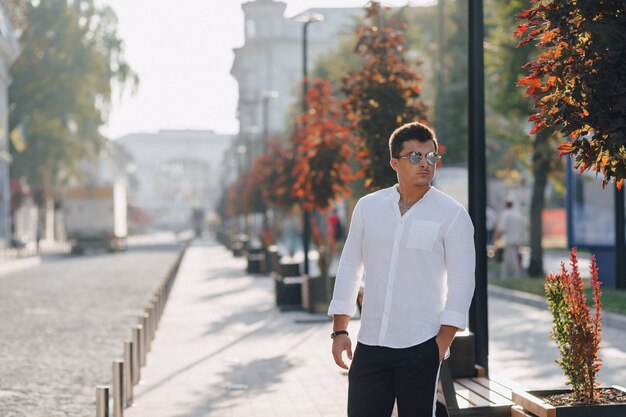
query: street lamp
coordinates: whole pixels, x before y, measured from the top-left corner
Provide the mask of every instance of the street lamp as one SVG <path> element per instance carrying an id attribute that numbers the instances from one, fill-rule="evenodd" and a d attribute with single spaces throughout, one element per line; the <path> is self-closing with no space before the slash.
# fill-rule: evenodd
<path id="1" fill-rule="evenodd" d="M 253 144 L 254 140 L 252 139 L 259 133 L 259 128 L 254 125 L 244 128 L 243 132 L 243 136 L 246 158 L 246 168 L 249 169 L 251 168 L 252 160 L 255 155 L 254 153 Z"/>
<path id="2" fill-rule="evenodd" d="M 268 138 L 269 134 L 269 100 L 278 97 L 279 95 L 278 91 L 274 90 L 267 90 L 262 92 L 261 96 L 262 104 L 262 108 L 263 130 L 262 134 L 263 146 L 263 150 L 267 151 Z"/>
<path id="3" fill-rule="evenodd" d="M 297 21 L 303 22 L 302 49 L 303 65 L 302 64 L 303 74 L 303 86 L 302 109 L 303 114 L 306 114 L 308 110 L 306 99 L 308 91 L 308 82 L 307 59 L 308 50 L 307 37 L 307 28 L 310 23 L 322 21 L 325 17 L 318 13 L 309 13 L 301 15 L 296 18 Z M 304 262 L 304 274 L 308 276 L 309 274 L 309 244 L 311 232 L 310 227 L 310 214 L 308 210 L 303 207 L 303 240 Z"/>

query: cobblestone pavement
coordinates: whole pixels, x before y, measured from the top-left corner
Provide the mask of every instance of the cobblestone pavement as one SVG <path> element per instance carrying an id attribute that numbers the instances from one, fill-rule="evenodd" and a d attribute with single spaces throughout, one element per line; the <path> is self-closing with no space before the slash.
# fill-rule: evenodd
<path id="1" fill-rule="evenodd" d="M 0 394 L 0 417 L 20 417 L 95 416 L 95 385 L 111 383 L 111 362 L 123 353 L 123 342 L 130 339 L 130 330 L 147 301 L 175 260 L 180 245 L 171 241 L 155 245 L 145 244 L 129 248 L 128 252 L 121 254 L 96 254 L 79 257 L 59 257 L 25 269 L 0 275 Z"/>

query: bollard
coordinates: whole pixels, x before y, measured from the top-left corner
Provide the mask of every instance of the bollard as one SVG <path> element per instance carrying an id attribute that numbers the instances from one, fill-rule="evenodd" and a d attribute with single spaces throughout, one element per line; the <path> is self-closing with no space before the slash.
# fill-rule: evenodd
<path id="1" fill-rule="evenodd" d="M 158 314 L 157 310 L 158 310 L 156 302 L 153 300 L 151 304 L 150 312 L 149 314 L 151 315 L 152 319 L 152 338 L 151 338 L 153 341 L 156 335 L 158 324 Z"/>
<path id="2" fill-rule="evenodd" d="M 146 353 L 150 352 L 151 348 L 152 334 L 152 322 L 153 318 L 150 312 L 149 307 L 146 307 L 144 310 L 145 322 L 146 320 L 145 329 L 145 336 L 146 344 L 145 343 L 146 350 L 145 348 Z"/>
<path id="3" fill-rule="evenodd" d="M 160 285 L 158 289 L 159 307 L 159 320 L 161 316 L 162 316 L 164 308 L 164 289 L 163 285 Z"/>
<path id="4" fill-rule="evenodd" d="M 113 363 L 113 401 L 114 417 L 123 417 L 124 389 L 124 362 L 121 360 L 114 360 Z"/>
<path id="5" fill-rule="evenodd" d="M 96 386 L 96 417 L 109 417 L 109 386 Z"/>
<path id="6" fill-rule="evenodd" d="M 158 296 L 154 295 L 151 300 L 151 304 L 153 305 L 154 323 L 154 334 L 156 337 L 156 332 L 158 328 L 159 320 L 159 303 Z"/>
<path id="7" fill-rule="evenodd" d="M 157 292 L 153 297 L 152 301 L 155 307 L 155 312 L 156 326 L 158 329 L 159 320 L 161 315 L 160 308 L 161 306 L 160 301 L 160 297 Z"/>
<path id="8" fill-rule="evenodd" d="M 133 377 L 132 373 L 133 363 L 133 342 L 124 342 L 124 378 L 125 396 L 125 400 L 124 407 L 130 407 L 133 402 Z"/>
<path id="9" fill-rule="evenodd" d="M 144 366 L 146 363 L 146 326 L 145 328 L 146 322 L 146 316 L 140 316 L 140 326 L 139 324 L 140 332 L 140 340 L 139 349 L 140 363 L 139 361 L 140 366 Z"/>
<path id="10" fill-rule="evenodd" d="M 141 342 L 140 344 L 141 336 L 141 326 L 137 325 L 132 328 L 132 343 L 133 347 L 132 352 L 132 378 L 133 384 L 138 384 L 140 380 L 140 356 Z"/>
<path id="11" fill-rule="evenodd" d="M 147 306 L 145 311 L 148 315 L 149 336 L 148 351 L 152 350 L 151 349 L 152 342 L 154 338 L 156 331 L 156 317 L 155 313 L 154 304 L 150 303 Z"/>
<path id="12" fill-rule="evenodd" d="M 167 299 L 167 297 L 165 287 L 164 285 L 161 285 L 160 290 L 161 308 L 161 314 L 165 313 L 164 312 Z"/>

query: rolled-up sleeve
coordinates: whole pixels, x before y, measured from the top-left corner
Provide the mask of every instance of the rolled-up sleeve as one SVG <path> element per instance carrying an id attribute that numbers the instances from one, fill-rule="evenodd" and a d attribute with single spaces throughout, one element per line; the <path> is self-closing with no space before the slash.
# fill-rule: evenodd
<path id="1" fill-rule="evenodd" d="M 348 235 L 341 256 L 338 267 L 332 301 L 329 306 L 328 315 L 345 315 L 354 316 L 356 312 L 356 300 L 363 272 L 363 258 L 362 254 L 363 232 L 363 225 L 360 205 L 358 202 L 353 212 Z"/>
<path id="2" fill-rule="evenodd" d="M 470 218 L 465 209 L 461 208 L 448 229 L 445 238 L 445 258 L 447 274 L 447 293 L 445 306 L 440 318 L 440 324 L 453 326 L 463 330 L 467 325 L 467 317 L 475 286 L 475 260 L 474 229 Z"/>

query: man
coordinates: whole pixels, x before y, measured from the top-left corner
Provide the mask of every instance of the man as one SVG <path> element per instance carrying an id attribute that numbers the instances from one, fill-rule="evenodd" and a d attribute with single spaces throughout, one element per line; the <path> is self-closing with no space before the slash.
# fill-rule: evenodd
<path id="1" fill-rule="evenodd" d="M 348 370 L 343 358 L 343 351 L 352 362 L 349 371 L 348 417 L 390 417 L 396 400 L 400 417 L 434 416 L 436 388 L 440 366 L 457 331 L 464 328 L 474 288 L 475 255 L 472 223 L 463 206 L 431 185 L 439 158 L 437 140 L 432 130 L 420 123 L 408 123 L 395 130 L 389 139 L 390 165 L 397 172 L 398 184 L 362 197 L 354 209 L 351 225 L 338 268 L 333 298 L 328 313 L 333 317 L 332 354 L 338 366 Z M 353 358 L 351 341 L 347 331 L 350 316 L 355 314 L 355 303 L 362 276 L 365 284 L 360 329 Z"/>
<path id="2" fill-rule="evenodd" d="M 518 278 L 523 274 L 520 262 L 520 246 L 524 244 L 526 239 L 526 225 L 523 217 L 514 206 L 513 200 L 507 200 L 505 208 L 501 214 L 498 224 L 496 234 L 496 239 L 502 239 L 504 247 L 500 275 L 500 279 Z"/>

